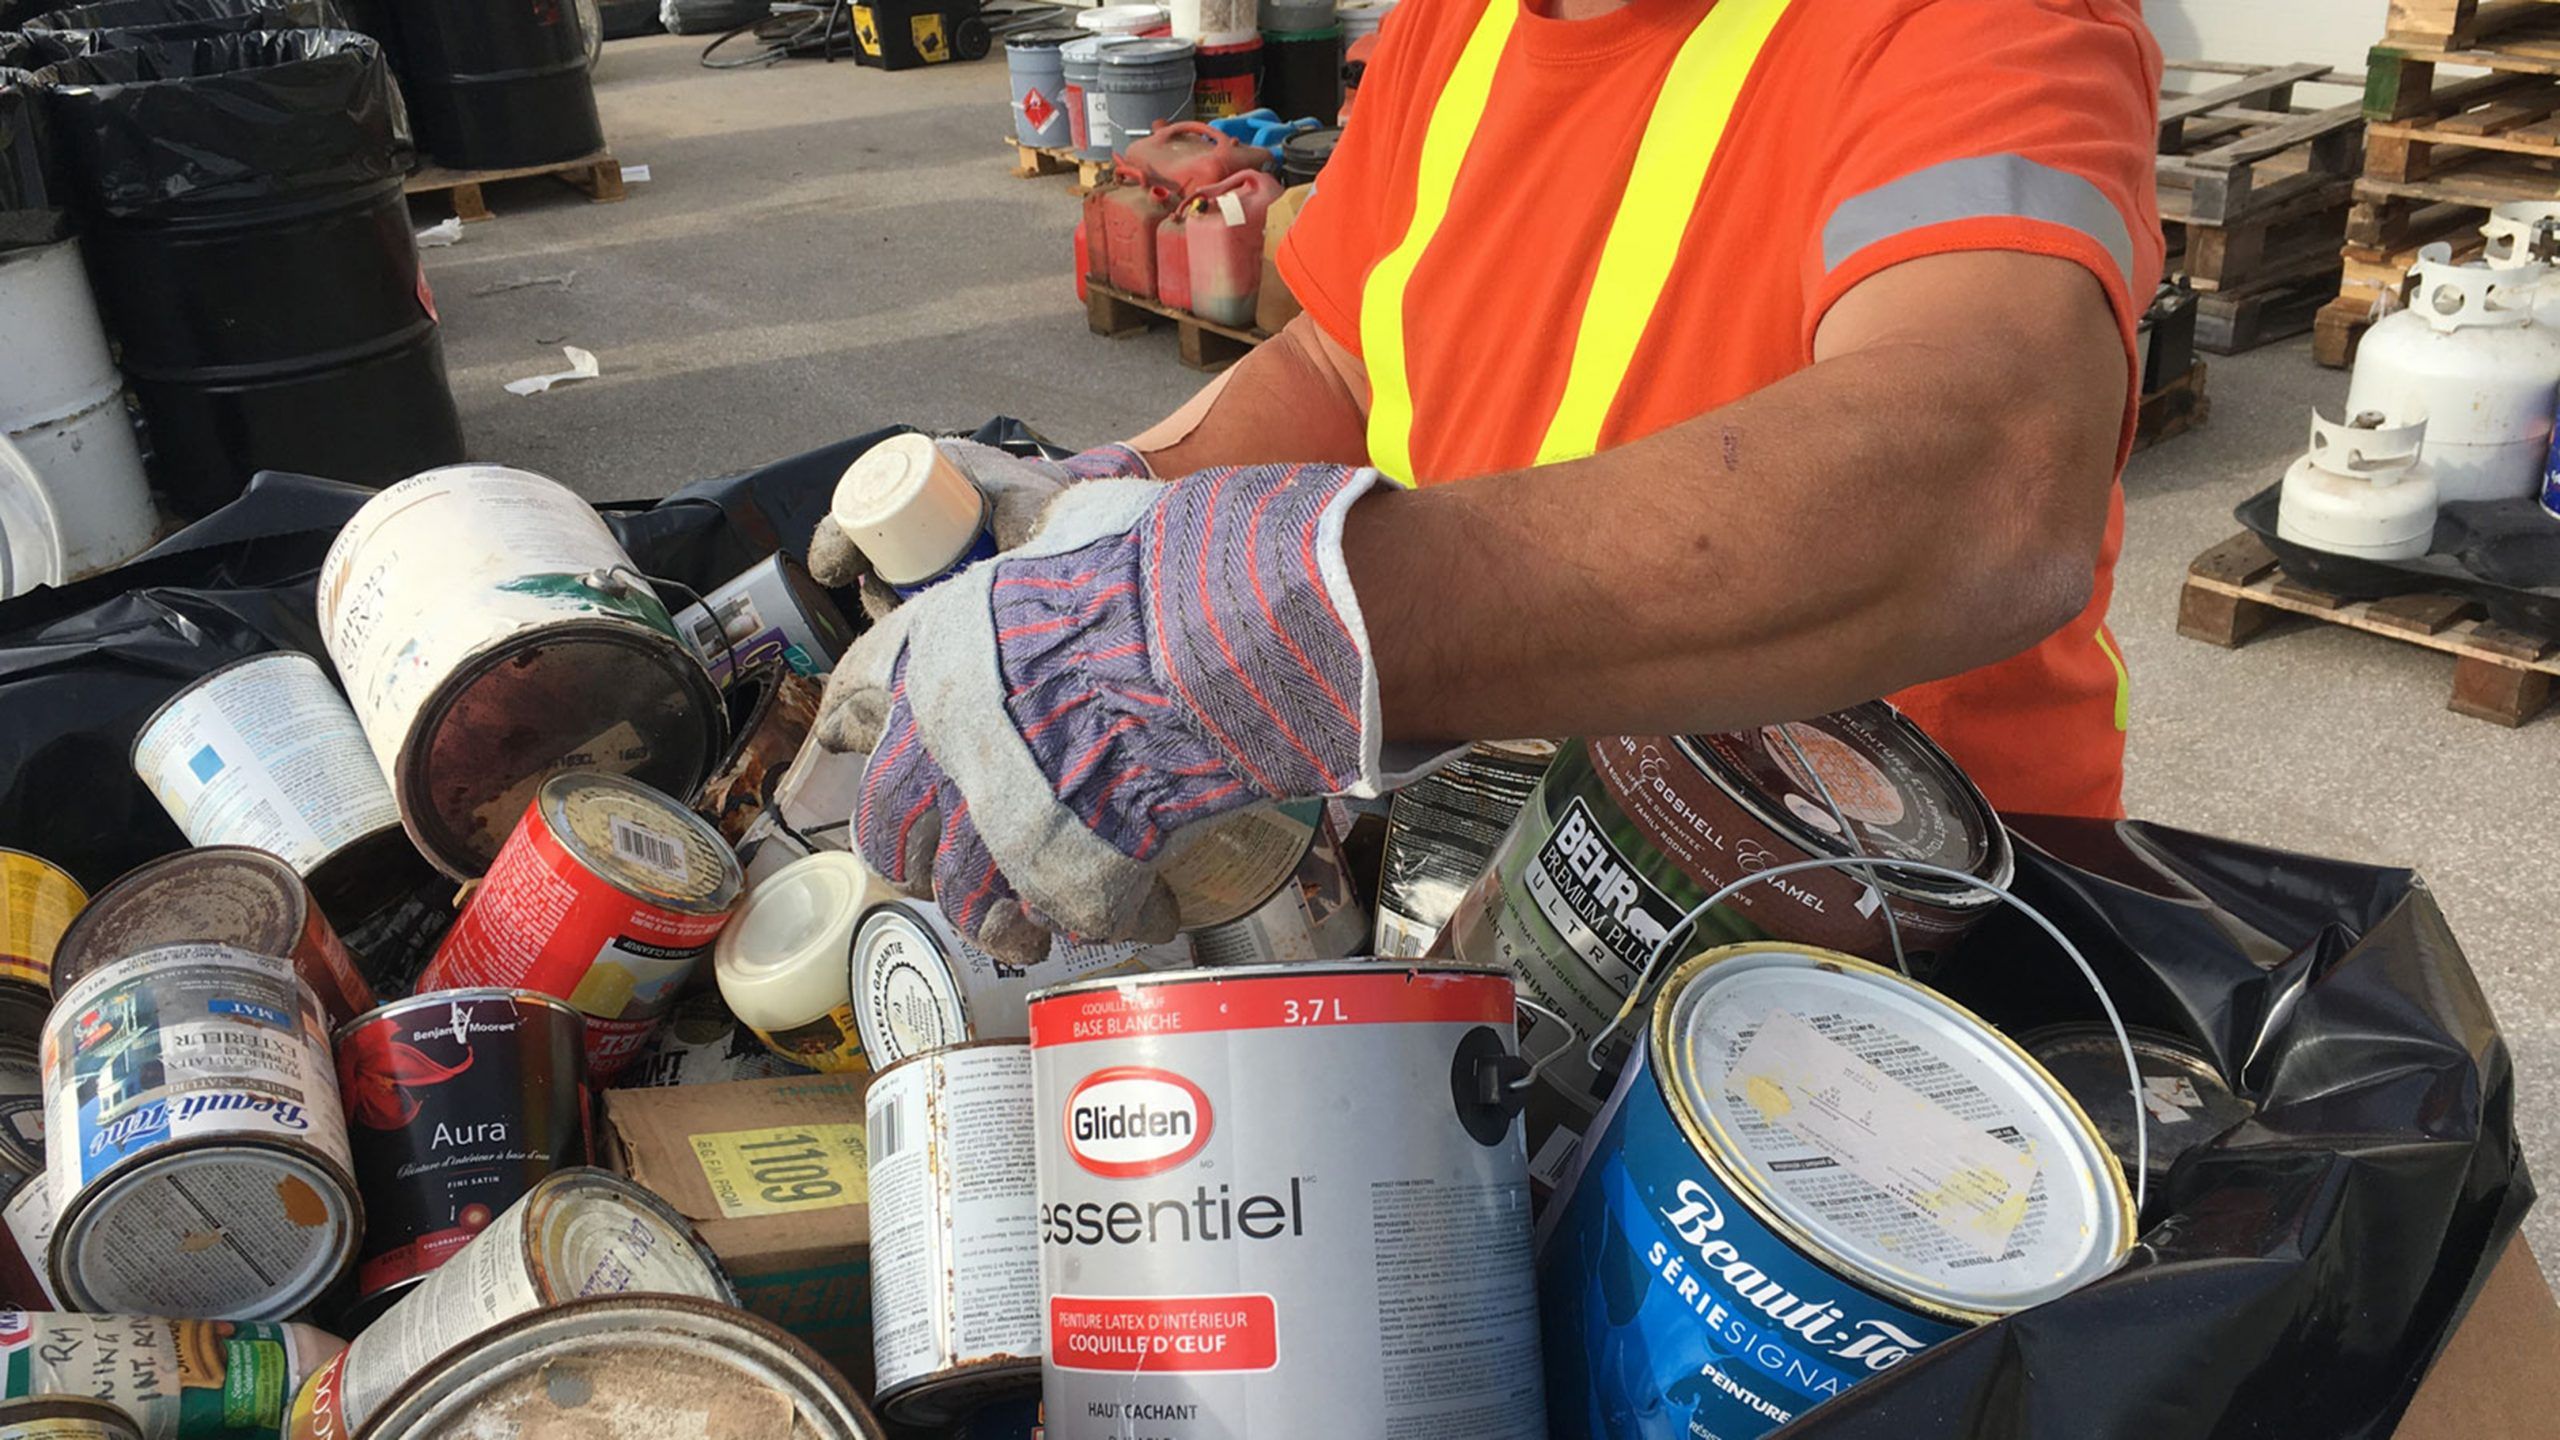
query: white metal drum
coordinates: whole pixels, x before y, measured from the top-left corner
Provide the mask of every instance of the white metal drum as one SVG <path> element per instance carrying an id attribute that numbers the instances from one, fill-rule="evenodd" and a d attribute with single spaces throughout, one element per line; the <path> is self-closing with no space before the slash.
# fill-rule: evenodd
<path id="1" fill-rule="evenodd" d="M 11 342 L 0 348 L 0 437 L 14 453 L 0 456 L 0 596 L 61 582 L 123 562 L 150 544 L 154 518 L 138 443 L 75 242 L 63 241 L 50 246 L 0 253 L 0 334 Z"/>

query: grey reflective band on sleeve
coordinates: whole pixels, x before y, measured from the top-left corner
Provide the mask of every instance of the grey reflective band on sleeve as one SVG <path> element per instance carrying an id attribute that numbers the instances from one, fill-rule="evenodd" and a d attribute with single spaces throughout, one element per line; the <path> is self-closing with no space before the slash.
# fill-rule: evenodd
<path id="1" fill-rule="evenodd" d="M 2133 267 L 2132 241 L 2122 214 L 2089 179 L 2012 153 L 1950 160 L 1911 173 L 1842 202 L 1824 224 L 1824 270 L 1834 270 L 1868 246 L 1928 226 L 1978 218 L 2013 217 L 2049 223 L 2082 233 L 2106 249 L 2130 286 Z"/>

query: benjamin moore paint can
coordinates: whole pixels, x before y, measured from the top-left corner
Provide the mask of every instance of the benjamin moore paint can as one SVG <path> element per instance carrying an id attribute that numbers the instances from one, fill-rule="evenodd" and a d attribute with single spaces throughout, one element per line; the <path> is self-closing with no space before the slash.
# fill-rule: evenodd
<path id="1" fill-rule="evenodd" d="M 129 1428 L 119 1433 L 142 1440 L 269 1440 L 280 1433 L 287 1409 L 304 1377 L 345 1348 L 342 1341 L 308 1325 L 104 1315 L 33 1314 L 0 1309 L 0 1369 L 9 1399 L 0 1405 L 0 1436 L 25 1407 L 56 1403 L 68 1395 L 110 1407 Z M 33 1435 L 71 1437 L 85 1432 L 38 1430 Z"/>
<path id="2" fill-rule="evenodd" d="M 1809 947 L 1760 942 L 1712 950 L 1679 966 L 1653 1001 L 1644 1035 L 1560 1199 L 1543 1218 L 1538 1261 L 1552 1423 L 1559 1440 L 1707 1435 L 1754 1440 L 1844 1390 L 1984 1321 L 2052 1299 L 2112 1270 L 2131 1243 L 2135 1216 L 2121 1170 L 2071 1097 L 2021 1050 L 1968 1011 L 1881 966 Z"/>
<path id="3" fill-rule="evenodd" d="M 676 802 L 627 777 L 598 773 L 557 774 L 542 784 L 518 826 L 463 909 L 418 984 L 421 991 L 495 986 L 532 989 L 563 998 L 586 1016 L 590 1078 L 606 1084 L 636 1056 L 735 908 L 744 884 L 741 869 L 716 830 Z"/>
<path id="4" fill-rule="evenodd" d="M 569 770 L 627 774 L 670 794 L 690 794 L 708 772 L 725 740 L 717 686 L 678 635 L 661 601 L 593 509 L 568 489 L 530 471 L 461 464 L 428 471 L 381 491 L 349 520 L 323 561 L 316 599 L 323 638 L 413 841 L 439 869 L 460 880 L 483 873 L 547 776 Z"/>
<path id="5" fill-rule="evenodd" d="M 357 1329 L 451 1257 L 543 1177 L 590 1160 L 582 1016 L 563 1001 L 534 991 L 491 988 L 428 993 L 381 1007 L 340 1029 L 335 1054 L 355 1173 L 368 1223 L 359 1251 L 349 1329 Z"/>
<path id="6" fill-rule="evenodd" d="M 375 995 L 309 889 L 286 861 L 259 849 L 233 845 L 186 850 L 145 863 L 102 890 L 66 931 L 54 961 L 54 992 L 58 997 L 86 975 L 127 956 L 168 945 L 211 941 L 256 954 L 288 957 L 321 1004 L 329 1025 L 340 1025 L 373 1006 Z"/>
<path id="7" fill-rule="evenodd" d="M 60 938 L 87 900 L 86 892 L 67 872 L 39 857 L 20 850 L 0 848 L 0 986 L 25 986 L 50 996 L 53 958 Z"/>
<path id="8" fill-rule="evenodd" d="M 714 679 L 725 687 L 765 664 L 779 663 L 803 677 L 824 677 L 851 643 L 854 629 L 830 594 L 797 559 L 777 552 L 673 616 L 675 626 Z"/>
<path id="9" fill-rule="evenodd" d="M 295 1440 L 343 1440 L 364 1432 L 381 1407 L 432 1362 L 502 1323 L 588 1296 L 648 1292 L 736 1305 L 736 1294 L 688 1223 L 654 1194 L 606 1171 L 581 1168 L 556 1172 L 541 1181 L 461 1250 L 356 1337 L 347 1350 L 312 1375 L 293 1403 L 289 1432 Z"/>
<path id="10" fill-rule="evenodd" d="M 2178 1158 L 2254 1115 L 2256 1105 L 2234 1093 L 2204 1052 L 2170 1035 L 2136 1028 L 2129 1035 L 2142 1085 L 2141 1102 L 2149 1197 L 2155 1209 L 2164 1215 L 2171 1201 L 2168 1177 Z M 2112 1027 L 2101 1024 L 2074 1024 L 2044 1028 L 2019 1037 L 2018 1044 L 2053 1076 L 2089 1115 L 2112 1153 L 2129 1169 L 2135 1164 L 2136 1117 L 2125 1068 L 2124 1052 Z"/>
<path id="11" fill-rule="evenodd" d="M 885 1419 L 903 1426 L 943 1426 L 984 1405 L 1036 1392 L 1040 1383 L 1040 1265 L 1034 1225 L 1032 1057 L 1019 1042 L 963 1044 L 914 1056 L 880 1070 L 865 1091 L 876 1400 Z"/>
<path id="12" fill-rule="evenodd" d="M 155 949 L 109 964 L 73 982 L 49 1016 L 44 1046 L 49 1192 L 57 1210 L 48 1264 L 55 1292 L 68 1308 L 86 1311 L 272 1320 L 298 1313 L 330 1287 L 350 1265 L 363 1224 L 320 1007 L 290 960 L 199 942 Z"/>
<path id="13" fill-rule="evenodd" d="M 730 846 L 739 847 L 756 819 L 774 802 L 775 791 L 816 724 L 823 695 L 822 685 L 779 664 L 765 664 L 735 682 L 728 698 L 738 722 L 731 728 L 736 740 L 713 773 L 690 798 L 692 808 L 711 822 Z"/>
<path id="14" fill-rule="evenodd" d="M 1027 998 L 1035 988 L 1077 979 L 1188 967 L 1193 961 L 1192 947 L 1183 936 L 1166 945 L 1054 943 L 1047 958 L 1028 968 L 1011 965 L 963 939 L 932 900 L 891 899 L 873 905 L 864 915 L 852 948 L 851 999 L 862 1046 L 875 1070 L 925 1051 L 972 1041 L 1018 1040 L 1028 1035 Z"/>
<path id="15" fill-rule="evenodd" d="M 855 855 L 829 851 L 802 857 L 756 884 L 714 945 L 715 970 L 722 1000 L 775 1054 L 802 1066 L 830 1072 L 853 1072 L 868 1069 L 852 992 L 855 938 L 865 912 L 896 893 Z"/>
<path id="16" fill-rule="evenodd" d="M 793 1336 L 749 1313 L 694 1299 L 654 1294 L 583 1299 L 504 1322 L 439 1358 L 415 1377 L 383 1411 L 368 1440 L 497 1440 L 501 1437 L 575 1437 L 579 1440 L 675 1440 L 683 1434 L 758 1440 L 885 1440 L 884 1432 L 844 1377 Z"/>
<path id="17" fill-rule="evenodd" d="M 0 1401 L 0 1440 L 145 1440 L 141 1431 L 123 1411 L 100 1401 L 49 1394 L 36 1398 Z"/>
<path id="18" fill-rule="evenodd" d="M 1544 1440 L 1526 1155 L 1514 1107 L 1486 1099 L 1514 1072 L 1515 993 L 1509 976 L 1486 968 L 1365 963 L 1216 970 L 1080 983 L 1043 991 L 1031 1001 L 1047 1432 L 1051 1440 L 1214 1440 L 1393 1435 L 1419 1440 Z"/>

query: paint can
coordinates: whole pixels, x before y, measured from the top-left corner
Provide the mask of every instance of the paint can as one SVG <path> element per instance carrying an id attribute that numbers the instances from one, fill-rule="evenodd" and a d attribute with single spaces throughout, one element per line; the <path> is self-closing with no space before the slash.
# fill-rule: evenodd
<path id="1" fill-rule="evenodd" d="M 692 793 L 725 744 L 717 686 L 678 635 L 664 606 L 596 512 L 568 489 L 539 475 L 498 466 L 458 465 L 427 471 L 389 487 L 363 506 L 337 536 L 320 570 L 317 595 L 321 632 L 414 843 L 445 874 L 464 880 L 483 873 L 544 779 L 566 770 L 626 774 L 670 794 Z"/>
<path id="2" fill-rule="evenodd" d="M 1031 1002 L 1048 1436 L 1053 1440 L 1104 1440 L 1132 1430 L 1176 1440 L 1283 1435 L 1427 1435 L 1544 1440 L 1529 1194 L 1516 1105 L 1485 1099 L 1514 1075 L 1515 993 L 1509 977 L 1489 968 L 1363 963 L 1175 973 L 1047 989 Z"/>
<path id="3" fill-rule="evenodd" d="M 0 847 L 0 988 L 27 987 L 50 997 L 53 959 L 64 932 L 87 902 L 86 891 L 65 871 L 48 861 L 24 851 Z"/>
<path id="4" fill-rule="evenodd" d="M 142 1432 L 122 1410 L 100 1401 L 49 1394 L 38 1397 L 0 1401 L 0 1440 L 146 1440 Z"/>
<path id="5" fill-rule="evenodd" d="M 844 1377 L 790 1334 L 749 1313 L 679 1296 L 635 1295 L 580 1300 L 500 1324 L 433 1362 L 385 1410 L 367 1440 L 499 1440 L 503 1437 L 576 1436 L 583 1440 L 667 1440 L 679 1433 L 796 1440 L 885 1440 L 885 1433 Z"/>
<path id="6" fill-rule="evenodd" d="M 1888 969 L 1830 951 L 1764 941 L 1711 950 L 1678 966 L 1653 1000 L 1641 1040 L 1559 1202 L 1546 1210 L 1539 1239 L 1540 1294 L 1554 1435 L 1564 1440 L 1627 1435 L 1630 1414 L 1654 1431 L 1753 1440 L 1828 1398 L 1984 1321 L 2050 1300 L 2108 1272 L 2129 1248 L 2136 1220 L 2121 1169 L 2078 1104 L 2024 1052 L 1967 1010 Z"/>
<path id="7" fill-rule="evenodd" d="M 41 1052 L 49 1004 L 29 988 L 0 985 L 0 1174 L 27 1176 L 42 1174 L 46 1167 L 45 1114 Z"/>
<path id="8" fill-rule="evenodd" d="M 814 729 L 823 696 L 823 686 L 777 662 L 759 665 L 730 688 L 734 743 L 710 776 L 690 798 L 691 808 L 712 822 L 728 845 L 739 846 L 757 817 L 772 804 L 774 791 Z"/>
<path id="9" fill-rule="evenodd" d="M 1025 1044 L 1008 1041 L 966 1043 L 909 1057 L 880 1069 L 865 1091 L 876 1403 L 884 1419 L 901 1426 L 942 1426 L 990 1403 L 1033 1394 L 1040 1388 L 1040 1263 L 1034 1217 L 1032 1057 Z"/>
<path id="10" fill-rule="evenodd" d="M 1504 838 L 1554 758 L 1558 747 L 1550 741 L 1488 742 L 1473 746 L 1441 769 L 1393 793 L 1379 871 L 1374 947 L 1380 957 L 1419 957 L 1429 952 L 1464 894 L 1492 864 Z"/>
<path id="11" fill-rule="evenodd" d="M 496 987 L 533 989 L 565 999 L 587 1017 L 586 1042 L 590 1079 L 607 1084 L 637 1054 L 734 911 L 743 887 L 743 873 L 719 833 L 687 809 L 636 780 L 612 774 L 577 771 L 546 780 L 421 977 L 420 990 Z"/>
<path id="12" fill-rule="evenodd" d="M 765 664 L 781 664 L 800 676 L 821 677 L 828 674 L 854 638 L 853 627 L 832 596 L 797 559 L 778 551 L 673 616 L 676 628 L 716 682 L 725 688 Z"/>
<path id="13" fill-rule="evenodd" d="M 433 1362 L 500 1325 L 587 1296 L 645 1292 L 736 1305 L 736 1294 L 688 1223 L 654 1194 L 610 1172 L 576 1167 L 547 1176 L 352 1341 L 344 1352 L 312 1374 L 293 1402 L 287 1434 L 295 1440 L 336 1440 L 367 1433 L 377 1413 Z"/>
<path id="14" fill-rule="evenodd" d="M 868 1069 L 853 993 L 855 938 L 866 912 L 897 894 L 855 855 L 825 851 L 799 859 L 756 885 L 714 945 L 715 972 L 722 1000 L 773 1053 L 796 1064 L 827 1072 L 856 1072 Z"/>
<path id="15" fill-rule="evenodd" d="M 1325 809 L 1322 801 L 1298 801 L 1285 804 L 1259 804 L 1178 833 L 1158 871 L 1176 899 L 1181 929 L 1193 933 L 1239 920 L 1260 909 L 1294 874 L 1323 832 Z"/>
<path id="16" fill-rule="evenodd" d="M 26 489 L 0 500 L 0 508 L 21 511 L 0 536 L 0 594 L 23 593 L 40 585 L 64 583 L 123 562 L 151 545 L 156 520 L 137 434 L 75 237 L 0 251 L 0 331 L 13 341 L 0 361 L 0 454 L 14 452 L 26 461 L 26 474 L 0 458 L 0 490 Z"/>
<path id="17" fill-rule="evenodd" d="M 2163 1216 L 2173 1202 L 2167 1177 L 2180 1157 L 2254 1115 L 2256 1106 L 2233 1091 L 2205 1052 L 2163 1032 L 2134 1028 L 2127 1032 L 2141 1079 L 2146 1193 Z M 2053 1077 L 2090 1117 L 2110 1150 L 2128 1169 L 2136 1163 L 2137 1120 L 2125 1070 L 2124 1051 L 2113 1028 L 2103 1024 L 2072 1024 L 2043 1028 L 2019 1037 L 2017 1043 Z"/>
<path id="18" fill-rule="evenodd" d="M 1106 123 L 1115 149 L 1126 150 L 1132 142 L 1155 132 L 1160 125 L 1194 119 L 1194 92 L 1197 75 L 1197 48 L 1192 41 L 1153 37 L 1105 50 L 1101 54 L 1093 90 L 1089 91 L 1090 123 L 1098 139 Z"/>
<path id="19" fill-rule="evenodd" d="M 338 914 L 363 914 L 387 899 L 412 853 L 395 804 L 351 710 L 315 659 L 298 652 L 278 652 L 236 661 L 204 675 L 173 695 L 144 722 L 131 748 L 129 763 L 194 847 L 245 845 L 282 858 Z"/>
<path id="20" fill-rule="evenodd" d="M 1249 913 L 1229 922 L 1189 930 L 1199 965 L 1221 966 L 1339 960 L 1369 953 L 1371 920 L 1356 891 L 1329 806 L 1292 806 L 1310 818 L 1313 832 L 1294 869 Z"/>
<path id="21" fill-rule="evenodd" d="M 1027 999 L 1034 989 L 1075 979 L 1182 968 L 1193 964 L 1193 950 L 1182 937 L 1164 946 L 1054 942 L 1048 957 L 1028 968 L 1007 963 L 962 938 L 933 901 L 896 898 L 877 903 L 865 912 L 853 944 L 851 982 L 853 1007 L 862 1046 L 875 1071 L 923 1052 L 969 1042 L 1019 1040 L 1028 1035 Z"/>
<path id="22" fill-rule="evenodd" d="M 54 993 L 58 998 L 86 976 L 118 960 L 160 947 L 208 941 L 256 954 L 288 957 L 320 1003 L 328 1026 L 338 1026 L 373 1007 L 374 993 L 310 890 L 287 862 L 260 849 L 228 845 L 182 851 L 144 864 L 104 888 L 66 930 L 54 961 Z"/>
<path id="23" fill-rule="evenodd" d="M 54 1209 L 43 1171 L 16 1179 L 0 1211 L 0 1225 L 5 1225 L 6 1237 L 0 1237 L 0 1247 L 8 1251 L 4 1261 L 22 1309 L 60 1309 L 59 1297 L 55 1294 L 46 1266 L 54 1224 Z"/>
<path id="24" fill-rule="evenodd" d="M 48 1263 L 55 1293 L 74 1310 L 264 1320 L 296 1314 L 330 1288 L 351 1264 L 363 1222 L 321 1009 L 291 961 L 209 942 L 156 948 L 112 962 L 71 982 L 48 1019 L 44 1046 L 48 1188 L 57 1212 Z"/>
<path id="25" fill-rule="evenodd" d="M 21 1407 L 79 1397 L 85 1404 L 105 1406 L 124 1422 L 127 1440 L 269 1440 L 280 1433 L 287 1408 L 303 1379 L 346 1347 L 339 1339 L 309 1325 L 106 1315 L 36 1315 L 0 1310 L 0 1376 L 5 1376 L 7 1400 L 0 1403 L 0 1436 Z M 87 1432 L 37 1430 L 36 1434 L 68 1438 Z"/>
<path id="26" fill-rule="evenodd" d="M 1256 108 L 1262 59 L 1260 34 L 1250 30 L 1199 37 L 1194 88 L 1194 109 L 1198 119 L 1213 120 L 1242 115 Z"/>
<path id="27" fill-rule="evenodd" d="M 1051 24 L 1007 35 L 1004 44 L 1016 142 L 1029 147 L 1054 149 L 1067 147 L 1072 141 L 1072 131 L 1065 103 L 1060 47 L 1088 32 Z"/>
<path id="28" fill-rule="evenodd" d="M 342 1028 L 336 1036 L 337 1068 L 355 1174 L 367 1219 L 346 1327 L 360 1329 L 446 1261 L 545 1176 L 590 1160 L 582 1017 L 562 1000 L 528 990 L 476 989 L 425 994 L 379 1007 Z"/>
<path id="29" fill-rule="evenodd" d="M 626 1089 L 721 1083 L 815 1073 L 778 1055 L 729 1011 L 716 987 L 696 990 L 681 998 L 635 1060 L 617 1076 L 611 1088 Z"/>

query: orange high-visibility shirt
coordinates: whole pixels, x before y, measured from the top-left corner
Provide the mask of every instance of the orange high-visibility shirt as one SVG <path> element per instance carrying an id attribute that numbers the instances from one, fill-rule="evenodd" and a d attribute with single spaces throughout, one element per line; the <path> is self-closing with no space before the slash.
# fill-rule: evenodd
<path id="1" fill-rule="evenodd" d="M 1697 416 L 1812 364 L 1813 337 L 1829 305 L 1865 278 L 1906 259 L 1967 250 L 2025 251 L 2080 263 L 2104 286 L 2136 373 L 2135 328 L 2164 264 L 2152 177 L 2160 60 L 2134 0 L 1794 0 L 1777 13 L 1736 95 L 1658 294 L 1614 299 L 1652 307 L 1596 430 L 1601 449 Z M 1363 300 L 1372 284 L 1401 284 L 1401 374 L 1410 399 L 1408 483 L 1436 484 L 1535 464 L 1564 397 L 1580 325 L 1611 230 L 1674 57 L 1716 0 L 1642 0 L 1590 20 L 1489 16 L 1486 7 L 1524 0 L 1404 0 L 1389 18 L 1348 129 L 1277 259 L 1312 320 L 1364 361 Z M 2125 672 L 2104 622 L 2124 517 L 2116 490 L 2088 608 L 2036 647 L 2008 660 L 1893 696 L 2005 810 L 2120 815 Z M 1417 187 L 1433 183 L 1423 143 L 1445 91 L 1483 110 L 1417 225 Z M 1472 77 L 1461 64 L 1472 38 L 1480 48 Z M 2137 380 L 2128 386 L 2125 444 L 2130 437 Z M 1805 556 L 1808 583 L 1819 583 L 1819 556 Z"/>

